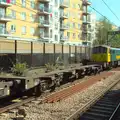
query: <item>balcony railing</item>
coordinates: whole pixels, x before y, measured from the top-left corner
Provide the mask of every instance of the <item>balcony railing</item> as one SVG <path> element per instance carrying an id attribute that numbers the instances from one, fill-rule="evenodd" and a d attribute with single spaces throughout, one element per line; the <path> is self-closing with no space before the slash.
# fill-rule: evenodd
<path id="1" fill-rule="evenodd" d="M 50 12 L 51 12 L 49 8 L 43 7 L 39 7 L 41 8 L 38 8 L 40 14 L 50 14 Z"/>
<path id="2" fill-rule="evenodd" d="M 39 26 L 42 27 L 49 27 L 50 23 L 48 20 L 43 20 L 39 22 Z"/>
<path id="3" fill-rule="evenodd" d="M 88 20 L 83 20 L 83 22 L 82 20 L 83 24 L 90 24 L 92 22 Z"/>
<path id="4" fill-rule="evenodd" d="M 12 15 L 10 15 L 0 14 L 0 21 L 11 21 L 12 19 Z"/>
<path id="5" fill-rule="evenodd" d="M 62 18 L 66 18 L 67 20 L 68 16 L 68 13 L 60 12 L 60 17 Z"/>
<path id="6" fill-rule="evenodd" d="M 90 15 L 91 11 L 87 9 L 88 10 L 84 9 L 83 10 L 83 15 Z"/>
<path id="7" fill-rule="evenodd" d="M 40 2 L 50 2 L 50 0 L 37 0 Z"/>
<path id="8" fill-rule="evenodd" d="M 60 40 L 63 41 L 67 41 L 68 40 L 68 36 L 60 35 Z"/>
<path id="9" fill-rule="evenodd" d="M 50 37 L 48 33 L 40 33 L 40 38 L 45 39 L 49 39 Z"/>
<path id="10" fill-rule="evenodd" d="M 69 6 L 68 2 L 64 1 L 65 0 L 60 0 L 60 7 L 63 8 L 68 8 Z"/>
<path id="11" fill-rule="evenodd" d="M 83 4 L 84 6 L 91 5 L 91 4 L 90 0 L 83 0 Z"/>
<path id="12" fill-rule="evenodd" d="M 83 33 L 91 33 L 92 29 L 91 31 L 91 28 L 83 27 L 82 29 Z"/>
<path id="13" fill-rule="evenodd" d="M 61 27 L 59 28 L 64 30 L 65 29 L 69 29 L 69 28 L 68 24 L 62 24 L 59 26 Z"/>
<path id="14" fill-rule="evenodd" d="M 11 6 L 12 5 L 11 0 L 0 0 L 0 6 L 6 6 L 4 7 Z"/>
<path id="15" fill-rule="evenodd" d="M 7 28 L 0 28 L 0 36 L 10 36 L 10 33 L 5 29 Z"/>

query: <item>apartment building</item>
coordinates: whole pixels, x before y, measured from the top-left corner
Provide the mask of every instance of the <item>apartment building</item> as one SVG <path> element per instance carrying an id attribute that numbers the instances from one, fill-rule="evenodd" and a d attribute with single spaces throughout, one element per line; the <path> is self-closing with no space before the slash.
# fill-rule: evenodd
<path id="1" fill-rule="evenodd" d="M 64 44 L 78 45 L 81 44 L 82 41 L 81 36 L 81 32 L 82 16 L 82 0 L 66 0 L 66 1 L 64 0 L 65 4 L 64 2 L 64 8 L 63 6 L 60 10 L 61 15 L 60 20 L 60 41 L 63 42 L 64 42 Z"/>
<path id="2" fill-rule="evenodd" d="M 91 45 L 91 30 L 89 26 L 91 24 L 90 17 L 91 13 L 90 12 L 89 7 L 91 4 L 91 2 L 87 0 L 83 0 L 83 15 L 82 28 L 82 38 L 83 42 L 82 40 L 82 45 Z"/>
<path id="3" fill-rule="evenodd" d="M 93 44 L 94 40 L 96 40 L 96 32 L 97 34 L 96 25 L 96 14 L 95 13 L 91 13 L 90 18 L 91 24 L 89 25 L 90 33 L 91 33 L 90 37 L 91 45 Z"/>
<path id="4" fill-rule="evenodd" d="M 0 3 L 0 36 L 9 38 L 13 39 L 14 38 L 20 40 L 24 39 L 27 40 L 33 40 L 38 38 L 39 37 L 35 35 L 37 34 L 39 28 L 38 27 L 37 16 L 38 10 L 36 10 L 40 8 L 35 7 L 35 1 L 27 1 L 27 2 L 24 0 L 16 1 L 18 0 L 1 0 Z"/>
<path id="5" fill-rule="evenodd" d="M 88 1 L 84 0 L 19 0 L 21 1 L 13 0 L 1 0 L 0 3 L 0 36 L 13 39 L 33 41 L 49 42 L 56 43 L 73 44 L 78 45 L 82 45 L 83 43 L 83 39 L 85 42 L 86 33 L 83 38 L 83 25 L 88 25 L 87 16 L 88 15 L 87 8 L 90 4 Z M 85 20 L 87 21 L 83 21 L 83 18 L 87 19 Z"/>

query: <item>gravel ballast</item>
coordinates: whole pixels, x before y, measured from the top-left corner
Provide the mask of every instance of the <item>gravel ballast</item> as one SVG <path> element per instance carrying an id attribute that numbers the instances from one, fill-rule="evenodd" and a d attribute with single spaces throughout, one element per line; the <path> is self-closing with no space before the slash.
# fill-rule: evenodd
<path id="1" fill-rule="evenodd" d="M 97 95 L 98 95 L 99 92 L 105 90 L 106 88 L 107 87 L 120 77 L 120 72 L 115 72 L 115 74 L 111 76 L 106 79 L 104 79 L 98 82 L 86 89 L 78 93 L 71 96 L 64 100 L 54 103 L 49 103 L 39 104 L 39 106 L 37 102 L 28 103 L 27 106 L 22 106 L 21 108 L 25 109 L 27 116 L 26 115 L 25 120 L 64 120 L 72 114 L 81 107 L 83 107 L 83 106 Z M 15 114 L 13 113 L 6 113 L 0 116 L 0 120 L 10 120 L 11 117 L 15 117 Z M 120 84 L 119 87 L 120 89 Z"/>

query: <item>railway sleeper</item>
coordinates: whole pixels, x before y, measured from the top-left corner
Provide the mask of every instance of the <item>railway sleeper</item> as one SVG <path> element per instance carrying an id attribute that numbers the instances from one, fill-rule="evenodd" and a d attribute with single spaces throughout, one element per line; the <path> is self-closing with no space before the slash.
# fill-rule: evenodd
<path id="1" fill-rule="evenodd" d="M 115 108 L 117 106 L 108 104 L 101 103 L 97 103 L 94 105 L 101 106 L 113 108 Z"/>
<path id="2" fill-rule="evenodd" d="M 101 101 L 101 100 L 96 103 L 101 104 L 108 104 L 113 105 L 117 105 L 117 103 L 114 103 L 111 101 L 112 102 L 108 101 L 110 102 L 106 101 Z"/>
<path id="3" fill-rule="evenodd" d="M 92 112 L 94 112 L 104 114 L 110 114 L 108 115 L 112 114 L 112 111 L 107 110 L 95 109 L 91 109 L 87 111 Z"/>
<path id="4" fill-rule="evenodd" d="M 92 106 L 91 109 L 98 109 L 105 110 L 112 111 L 116 108 L 110 108 L 102 106 Z"/>
<path id="5" fill-rule="evenodd" d="M 104 118 L 105 119 L 110 117 L 110 115 L 98 113 L 92 112 L 87 112 L 82 115 L 85 116 L 91 117 L 91 116 L 95 118 Z"/>
<path id="6" fill-rule="evenodd" d="M 81 119 L 79 120 L 100 120 L 98 117 L 98 119 L 91 116 L 83 116 L 79 118 Z"/>

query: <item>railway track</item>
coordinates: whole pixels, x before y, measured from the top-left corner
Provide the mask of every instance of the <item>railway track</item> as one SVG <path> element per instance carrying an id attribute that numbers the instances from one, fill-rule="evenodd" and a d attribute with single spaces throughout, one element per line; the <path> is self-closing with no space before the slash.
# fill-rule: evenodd
<path id="1" fill-rule="evenodd" d="M 31 101 L 35 100 L 35 97 L 34 96 L 28 97 L 27 95 L 24 99 L 24 97 L 22 97 L 18 99 L 18 98 L 13 100 L 7 101 L 9 102 L 5 102 L 2 104 L 0 104 L 0 114 L 6 112 L 7 112 L 15 108 L 19 108 L 21 106 L 26 104 L 27 103 L 31 102 Z M 15 101 L 16 99 L 16 103 Z"/>
<path id="2" fill-rule="evenodd" d="M 120 95 L 120 91 L 109 91 L 108 93 L 103 96 L 103 98 L 102 98 L 98 101 L 88 110 L 82 115 L 80 116 L 80 120 L 113 120 L 113 116 L 114 118 L 114 120 L 116 120 L 115 117 L 117 118 L 118 115 L 116 114 L 118 109 L 120 109 L 120 97 L 117 97 Z"/>
<path id="3" fill-rule="evenodd" d="M 1 105 L 0 108 L 0 114 L 4 112 L 8 111 L 12 109 L 17 108 L 23 105 L 35 100 L 36 101 L 39 101 L 39 97 L 38 100 L 33 96 L 31 97 L 26 97 L 25 99 L 21 97 L 20 100 L 20 102 L 10 102 L 6 104 Z M 71 91 L 72 89 L 75 93 L 75 91 L 79 91 L 80 88 L 79 87 L 77 83 L 76 86 L 78 86 L 76 90 L 75 89 L 74 91 L 75 87 L 74 85 L 74 90 L 72 87 Z M 62 96 L 61 94 L 61 98 L 64 97 L 65 97 L 65 92 Z M 113 83 L 113 85 L 117 84 L 118 80 L 117 82 Z M 68 94 L 66 91 L 66 96 L 68 96 Z M 55 98 L 57 97 L 53 98 L 52 99 L 57 99 Z M 71 93 L 73 92 L 68 92 Z M 78 88 L 79 88 L 79 89 L 78 90 Z M 107 90 L 108 90 L 108 89 L 107 88 Z M 58 90 L 58 92 L 59 92 L 59 91 Z M 57 93 L 57 92 L 56 91 L 56 93 Z M 55 101 L 56 101 L 57 100 L 55 100 Z M 39 103 L 40 102 L 38 102 L 38 103 Z"/>
<path id="4" fill-rule="evenodd" d="M 18 107 L 28 103 L 32 101 L 36 100 L 34 96 L 32 97 L 28 97 L 24 99 L 21 98 L 20 102 L 12 102 L 12 103 L 7 105 L 6 103 L 6 106 L 2 105 L 4 106 L 0 106 L 0 114 L 4 112 L 8 111 L 15 108 L 19 108 Z M 113 83 L 113 87 L 116 83 L 117 85 L 118 80 L 117 82 Z M 107 89 L 108 90 L 111 88 Z"/>
<path id="5" fill-rule="evenodd" d="M 113 92 L 111 89 L 120 82 L 120 79 L 118 80 L 111 85 L 106 88 L 106 90 L 101 92 L 94 98 L 86 104 L 86 105 L 79 109 L 73 114 L 66 119 L 68 120 L 119 120 L 120 116 L 119 115 L 118 110 L 120 110 L 120 90 L 116 91 L 114 90 Z"/>

